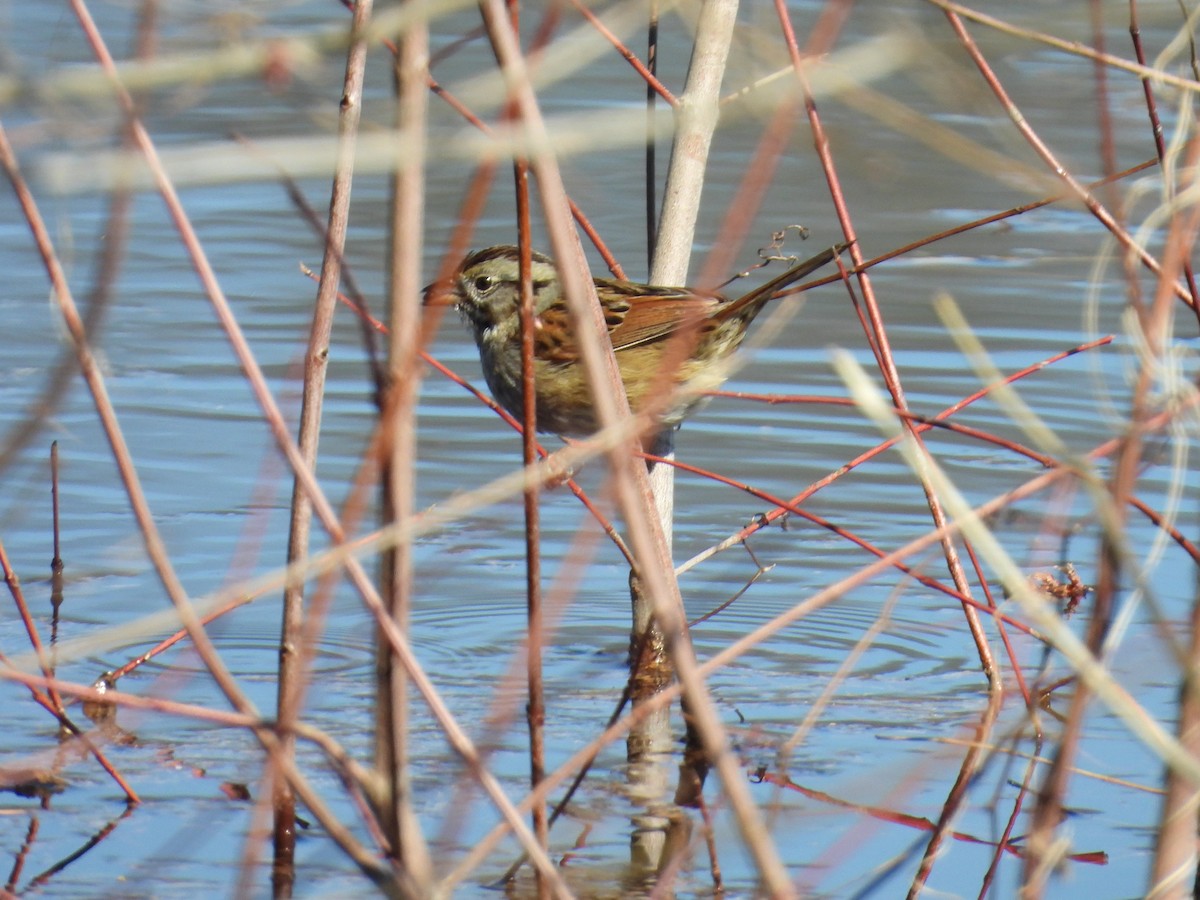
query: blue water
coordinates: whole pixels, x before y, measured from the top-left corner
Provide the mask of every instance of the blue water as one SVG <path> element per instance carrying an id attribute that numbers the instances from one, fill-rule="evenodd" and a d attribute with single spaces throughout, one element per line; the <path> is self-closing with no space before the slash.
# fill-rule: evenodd
<path id="1" fill-rule="evenodd" d="M 706 680 L 719 716 L 748 771 L 770 765 L 817 702 L 827 703 L 790 756 L 789 778 L 838 802 L 752 785 L 785 866 L 803 891 L 819 896 L 895 896 L 909 889 L 927 834 L 869 814 L 868 808 L 936 820 L 987 696 L 959 603 L 892 570 L 773 634 Z M 97 343 L 108 390 L 175 570 L 195 599 L 283 564 L 291 479 L 157 197 L 137 197 L 129 250 Z M 68 788 L 48 804 L 7 794 L 0 814 L 0 846 L 15 860 L 33 820 L 38 825 L 14 889 L 53 896 L 186 896 L 233 892 L 243 863 L 254 895 L 268 892 L 269 815 L 221 794 L 222 782 L 246 783 L 259 801 L 266 791 L 262 750 L 246 732 L 171 715 L 122 712 L 118 721 L 133 740 L 100 739 L 145 802 L 123 819 L 120 792 L 91 761 L 55 759 L 54 724 L 17 685 L 0 682 L 0 746 L 5 766 L 55 767 Z M 1119 334 L 1114 345 L 1070 358 L 1019 383 L 1022 399 L 1078 454 L 1120 433 L 1135 355 L 1122 331 L 1123 281 L 1111 265 L 1089 293 L 1104 236 L 1090 216 L 1071 207 L 1047 209 L 939 244 L 878 269 L 874 282 L 911 407 L 932 415 L 978 387 L 979 379 L 932 310 L 935 294 L 951 293 L 1000 368 L 1011 372 L 1107 332 Z M 45 639 L 49 632 L 48 442 L 59 441 L 66 593 L 58 637 L 98 642 L 58 663 L 61 677 L 86 683 L 149 648 L 154 636 L 124 630 L 168 604 L 144 551 L 90 398 L 78 378 L 0 480 L 0 534 Z M 411 643 L 422 666 L 512 798 L 523 797 L 528 774 L 521 654 L 525 631 L 524 531 L 519 496 L 475 511 L 417 541 Z M 831 364 L 831 347 L 846 348 L 870 370 L 874 366 L 844 290 L 834 284 L 814 293 L 727 384 L 729 390 L 802 397 L 778 406 L 718 397 L 686 423 L 678 438 L 679 459 L 788 499 L 880 440 L 858 411 L 804 399 L 848 394 Z M 626 567 L 564 488 L 542 499 L 544 581 L 555 605 L 545 653 L 548 765 L 557 765 L 599 733 L 623 690 L 629 622 Z M 297 265 L 319 266 L 320 247 L 276 183 L 188 187 L 182 197 L 280 407 L 295 422 L 313 286 Z M 824 97 L 822 107 L 866 255 L 1032 198 Z M 1145 789 L 1077 774 L 1068 796 L 1071 851 L 1104 851 L 1108 865 L 1072 863 L 1054 883 L 1054 896 L 1132 896 L 1144 892 L 1157 823 L 1162 764 L 1098 701 L 1087 718 L 1077 766 Z M 866 565 L 872 557 L 846 540 L 795 517 L 715 556 L 681 578 L 688 615 L 703 616 L 765 572 L 735 603 L 692 633 L 702 660 Z M 335 52 L 275 91 L 250 78 L 158 89 L 149 100 L 151 133 L 164 147 L 223 140 L 233 131 L 273 137 L 330 134 L 342 69 Z M 0 207 L 0 433 L 7 442 L 67 346 L 26 228 L 11 198 Z M 1152 617 L 1181 640 L 1196 575 L 1188 558 L 1133 512 L 1126 537 L 1154 602 L 1140 605 L 1110 665 L 1133 697 L 1171 731 L 1179 673 Z M 420 390 L 417 507 L 433 507 L 513 471 L 521 449 L 511 430 L 457 387 L 431 372 Z M 305 717 L 367 763 L 373 718 L 372 623 L 351 588 L 339 585 L 319 647 Z M 580 842 L 563 874 L 582 895 L 616 896 L 625 882 L 633 814 L 621 742 L 606 748 L 552 840 L 555 859 Z M 420 700 L 413 699 L 413 803 L 442 875 L 497 821 Z M 803 506 L 888 552 L 927 532 L 930 520 L 921 489 L 898 455 L 888 451 L 814 495 Z M 1091 64 L 1031 47 L 991 48 L 1047 138 L 1087 174 L 1096 166 Z M 318 476 L 335 505 L 347 499 L 375 421 L 359 329 L 344 309 L 334 330 Z M 1088 583 L 1096 579 L 1097 515 L 1080 489 L 1019 500 L 990 525 L 1024 571 L 1046 570 L 1066 554 Z M 587 153 L 564 162 L 568 186 L 635 278 L 644 274 L 640 153 Z M 86 168 L 88 148 L 109 146 L 113 114 L 109 102 L 22 97 L 0 106 L 0 114 L 27 169 L 64 152 Z M 816 247 L 839 239 L 806 126 L 799 126 L 736 264 L 747 267 L 772 228 L 803 220 Z M 253 5 L 241 21 L 171 6 L 163 26 L 171 47 L 196 51 L 228 39 L 327 30 L 343 19 L 336 4 Z M 209 627 L 244 692 L 268 716 L 274 705 L 280 592 L 274 590 Z M 724 540 L 771 507 L 761 498 L 686 472 L 678 477 L 674 556 L 681 562 Z M 964 67 L 962 97 L 928 93 L 923 63 L 877 87 L 1029 165 L 1027 152 Z M 981 503 L 1040 474 L 1039 465 L 995 445 L 944 432 L 928 433 L 929 450 L 972 503 Z M 107 224 L 103 196 L 54 194 L 33 180 L 79 303 L 92 287 L 92 260 Z M 26 76 L 88 59 L 65 11 L 40 5 L 6 17 L 0 46 Z M 692 270 L 698 271 L 759 138 L 759 120 L 733 118 L 716 140 Z M 368 172 L 357 177 L 348 257 L 379 315 L 385 256 L 387 178 Z M 185 643 L 121 682 L 125 691 L 225 710 L 227 705 Z M 998 837 L 1024 774 L 1024 756 L 998 756 L 982 769 L 954 829 L 987 841 Z M 1196 476 L 1189 460 L 1175 467 L 1165 437 L 1154 437 L 1137 493 L 1156 510 L 1179 498 L 1180 530 L 1195 534 Z M 424 279 L 431 277 L 458 212 L 466 168 L 433 152 L 429 168 Z M 316 826 L 299 842 L 299 894 L 366 892 L 369 885 Z M 598 88 L 626 106 L 642 93 L 620 58 L 605 55 L 583 75 L 545 90 L 552 108 L 570 111 Z M 714 775 L 708 791 L 727 893 L 750 896 L 756 872 Z M 950 840 L 930 879 L 931 892 L 977 896 L 993 850 Z M 991 741 L 1028 755 L 1037 749 L 993 625 L 987 624 L 1009 690 Z M 1132 79 L 1112 75 L 1124 165 L 1151 154 Z M 370 838 L 324 757 L 303 745 L 299 765 L 359 840 Z M 483 384 L 469 334 L 449 315 L 430 351 L 476 384 Z M 732 85 L 785 64 L 776 48 L 749 56 L 766 10 L 748 11 Z M 955 420 L 1033 446 L 1009 410 L 986 398 Z M 512 241 L 508 172 L 502 171 L 475 246 Z M 676 885 L 679 896 L 709 896 L 708 854 L 698 836 Z M 388 127 L 387 65 L 374 55 L 365 127 Z M 482 896 L 518 852 L 510 839 L 458 891 Z M 491 64 L 479 41 L 438 71 L 450 84 Z M 119 56 L 129 42 L 128 10 L 97 8 Z M 30 882 L 116 819 L 109 836 L 37 887 Z M 1017 657 L 1031 681 L 1044 659 L 1041 643 L 1014 632 Z M 17 618 L 0 616 L 0 650 L 28 656 Z M 846 44 L 891 25 L 856 7 Z M 1195 321 L 1181 314 L 1176 345 L 1187 382 Z M 1020 860 L 1002 859 L 992 896 L 1013 895 Z M 937 549 L 908 560 L 920 572 L 949 583 Z M 603 465 L 595 462 L 579 478 L 608 509 Z M 963 66 L 941 20 L 929 19 L 934 42 Z M 466 14 L 438 25 L 440 41 L 471 26 Z M 1052 653 L 1041 681 L 1067 677 L 1068 665 Z M 303 182 L 322 217 L 326 178 Z M 442 141 L 455 120 L 433 101 Z M 809 22 L 819 7 L 805 2 L 793 14 Z M 667 48 L 683 53 L 674 18 Z M 1052 704 L 1065 713 L 1069 687 Z"/>

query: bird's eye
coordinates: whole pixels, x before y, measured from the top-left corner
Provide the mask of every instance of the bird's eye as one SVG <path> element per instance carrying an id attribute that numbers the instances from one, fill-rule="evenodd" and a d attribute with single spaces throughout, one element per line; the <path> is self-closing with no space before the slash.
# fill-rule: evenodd
<path id="1" fill-rule="evenodd" d="M 493 286 L 493 279 L 489 276 L 481 275 L 473 278 L 473 285 L 476 290 L 481 293 L 487 293 Z"/>

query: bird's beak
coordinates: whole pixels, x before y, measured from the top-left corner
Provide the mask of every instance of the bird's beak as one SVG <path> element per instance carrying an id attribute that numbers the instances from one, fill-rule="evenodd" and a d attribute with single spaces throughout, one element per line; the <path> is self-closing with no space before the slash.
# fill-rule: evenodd
<path id="1" fill-rule="evenodd" d="M 451 279 L 443 279 L 427 285 L 423 290 L 423 307 L 446 307 L 453 306 L 455 302 L 455 295 L 453 289 L 453 283 Z"/>

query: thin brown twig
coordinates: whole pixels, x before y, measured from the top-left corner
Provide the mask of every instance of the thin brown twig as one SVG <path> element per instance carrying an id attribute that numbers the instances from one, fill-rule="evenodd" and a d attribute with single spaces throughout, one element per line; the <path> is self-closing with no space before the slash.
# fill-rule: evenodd
<path id="1" fill-rule="evenodd" d="M 333 179 L 321 282 L 318 286 L 305 360 L 297 444 L 302 463 L 309 472 L 316 468 L 330 340 L 340 267 L 348 227 L 350 191 L 362 96 L 367 46 L 362 33 L 371 16 L 374 0 L 360 0 L 356 3 L 345 67 L 338 123 L 338 147 Z M 300 640 L 304 627 L 304 583 L 287 584 L 282 597 L 276 712 L 283 730 L 280 753 L 293 753 L 290 731 L 299 717 L 303 694 Z M 284 779 L 274 779 L 273 880 L 275 891 L 290 895 L 294 878 L 296 827 L 295 798 Z M 287 564 L 302 562 L 309 550 L 313 504 L 298 475 L 293 482 L 287 546 Z"/>
<path id="2" fill-rule="evenodd" d="M 1022 136 L 1128 252 L 1136 253 L 1160 278 L 1152 314 L 1143 326 L 1147 331 L 1163 319 L 1165 297 L 1181 294 L 1173 279 L 1181 266 L 1169 264 L 1172 258 L 1181 259 L 1176 249 L 1182 242 L 1167 240 L 1167 262 L 1162 265 L 1150 259 L 1098 200 L 1071 175 L 1023 117 L 960 18 L 958 5 L 936 0 L 930 0 L 942 8 L 954 32 Z M 1083 682 L 1076 688 L 1052 768 L 1043 782 L 1031 826 L 1029 852 L 1024 871 L 1025 890 L 1035 897 L 1044 890 L 1053 831 L 1057 828 L 1073 756 L 1077 748 L 1090 690 Z M 1102 537 L 1100 576 L 1094 594 L 1095 610 L 1088 627 L 1088 646 L 1097 653 L 1107 631 L 1112 603 L 1121 566 L 1118 534 L 1108 529 Z M 1143 414 L 1140 407 L 1147 382 L 1147 366 L 1142 366 L 1140 386 L 1135 391 L 1133 417 L 1135 425 L 1122 445 L 1111 487 L 1114 499 L 1114 528 L 1120 525 L 1141 450 Z M 1151 338 L 1147 342 L 1153 354 L 1158 352 L 1159 343 Z M 1190 296 L 1183 296 L 1184 302 L 1193 302 Z"/>
<path id="3" fill-rule="evenodd" d="M 1162 124 L 1158 111 L 1153 84 L 1149 79 L 1143 79 L 1142 84 L 1148 120 L 1159 164 L 1162 170 L 1168 197 L 1174 197 L 1176 192 L 1176 184 L 1171 172 L 1166 168 L 1166 149 Z M 1145 65 L 1145 58 L 1137 12 L 1137 0 L 1131 0 L 1129 7 L 1129 30 L 1132 43 L 1138 63 Z M 1189 257 L 1184 263 L 1184 274 L 1187 286 L 1192 299 L 1192 308 L 1200 322 L 1200 288 L 1198 288 L 1192 261 Z M 1194 39 L 1191 42 L 1193 73 L 1198 71 Z M 1140 301 L 1135 307 L 1141 313 Z"/>
<path id="4" fill-rule="evenodd" d="M 957 834 L 952 828 L 956 817 L 966 801 L 967 791 L 983 763 L 983 750 L 979 745 L 988 740 L 1001 708 L 1002 698 L 998 692 L 991 692 L 985 710 L 976 726 L 975 739 L 965 752 L 953 784 L 948 791 L 938 818 L 932 829 L 917 871 L 914 875 L 908 894 L 909 900 L 916 900 L 922 894 L 946 838 L 956 838 Z"/>
<path id="5" fill-rule="evenodd" d="M 817 481 L 791 499 L 790 504 L 798 505 L 812 495 L 848 472 L 895 445 L 895 440 L 885 440 Z M 1001 383 L 1012 383 L 1038 371 L 1046 366 L 1084 351 L 1108 344 L 1113 340 L 1110 335 L 1057 354 L 1012 373 Z M 991 393 L 998 385 L 987 385 L 928 419 L 906 411 L 896 411 L 928 427 L 934 427 L 971 404 Z M 717 545 L 691 558 L 679 567 L 681 573 L 693 567 L 726 547 L 738 542 L 758 528 L 772 523 L 779 514 L 768 513 L 760 525 L 752 525 Z M 843 404 L 851 404 L 849 398 L 803 398 L 804 402 L 816 401 Z M 747 396 L 743 394 L 726 392 L 714 392 L 719 395 Z M 782 402 L 778 397 L 767 402 Z"/>
<path id="6" fill-rule="evenodd" d="M 1138 244 L 1099 201 L 1088 187 L 1073 176 L 1035 131 L 1013 101 L 960 18 L 958 5 L 944 0 L 928 0 L 943 9 L 959 41 L 975 64 L 984 80 L 1010 118 L 1017 130 L 1048 167 L 1067 187 L 1072 193 L 1113 236 L 1124 249 L 1137 257 L 1142 264 L 1162 280 L 1164 276 L 1164 269 L 1160 262 Z M 1193 308 L 1195 303 L 1186 286 L 1171 282 L 1176 296 Z"/>
<path id="7" fill-rule="evenodd" d="M 1142 80 L 1158 83 L 1188 92 L 1200 92 L 1200 82 L 1180 77 L 1156 68 L 1109 54 L 1103 53 L 1080 42 L 1063 40 L 1043 32 L 1022 28 L 1000 19 L 948 0 L 928 0 L 949 14 L 971 20 L 1000 32 L 1050 46 L 1138 76 Z"/>
<path id="8" fill-rule="evenodd" d="M 957 520 L 940 529 L 932 530 L 825 588 L 728 645 L 703 662 L 697 669 L 697 675 L 705 678 L 749 652 L 769 637 L 835 601 L 856 587 L 871 581 L 897 562 L 925 551 L 942 540 L 944 532 L 957 532 L 962 520 Z M 651 697 L 580 750 L 547 777 L 534 793 L 544 796 L 552 790 L 598 747 L 603 747 L 627 731 L 633 723 L 670 703 L 683 692 L 683 684 L 675 683 Z M 1017 501 L 1037 493 L 1074 473 L 1071 469 L 1063 468 L 1043 473 L 1015 488 L 974 507 L 973 515 L 985 519 Z M 442 886 L 449 889 L 479 864 L 506 833 L 508 826 L 501 824 L 493 828 L 443 881 Z M 1112 439 L 1095 447 L 1087 454 L 1091 458 L 1099 458 L 1114 452 L 1118 442 Z M 1166 427 L 1172 417 L 1164 413 L 1155 418 L 1153 425 L 1158 428 Z M 518 808 L 524 808 L 536 798 L 527 797 Z"/>
<path id="9" fill-rule="evenodd" d="M 673 577 L 669 545 L 657 518 L 644 467 L 630 452 L 630 444 L 622 443 L 608 450 L 617 502 L 625 516 L 631 544 L 639 563 L 637 574 L 652 601 L 654 613 L 667 639 L 678 677 L 683 684 L 689 708 L 710 760 L 719 772 L 748 850 L 752 853 L 765 887 L 779 894 L 790 893 L 790 882 L 745 784 L 740 779 L 739 767 L 712 701 L 698 675 L 694 651 L 688 639 L 678 586 Z M 609 428 L 630 417 L 616 361 L 606 339 L 607 331 L 577 236 L 573 231 L 560 172 L 553 157 L 541 151 L 530 160 L 541 191 L 546 222 L 570 314 L 580 337 L 581 357 L 601 425 Z M 519 53 L 516 38 L 497 0 L 487 0 L 481 5 L 510 89 L 520 107 L 524 128 L 540 147 L 546 129 Z M 707 4 L 699 33 L 712 29 L 716 43 L 727 42 L 733 19 L 730 7 Z"/>
<path id="10" fill-rule="evenodd" d="M 271 433 L 313 500 L 315 510 L 336 544 L 345 541 L 345 534 L 326 496 L 303 463 L 259 367 L 223 294 L 210 264 L 144 127 L 134 120 L 134 134 L 187 249 L 271 429 Z M 473 745 L 451 715 L 417 661 L 406 638 L 385 613 L 381 599 L 357 559 L 347 556 L 345 562 L 352 581 L 379 625 L 456 752 L 460 754 L 504 818 L 508 820 L 538 866 L 556 876 L 553 867 L 536 845 L 494 777 L 480 767 Z M 403 876 L 382 869 L 374 858 L 356 843 L 350 832 L 338 822 L 295 769 L 288 769 L 288 776 L 300 797 L 351 859 L 375 882 L 394 884 Z M 72 0 L 87 23 L 88 36 L 110 77 L 116 77 L 112 59 L 80 1 Z M 161 550 L 161 541 L 156 539 L 148 549 L 152 560 L 164 571 L 174 576 Z M 127 92 L 114 80 L 114 88 L 123 108 L 132 113 L 132 102 Z M 184 621 L 197 631 L 194 613 L 186 603 L 178 607 Z M 269 749 L 274 743 L 273 736 L 258 729 L 255 734 Z M 217 674 L 224 671 L 210 653 L 205 665 L 217 666 Z M 201 631 L 199 642 L 206 651 L 211 646 Z M 182 601 L 186 596 L 178 591 L 171 596 Z M 227 680 L 219 682 L 227 690 L 232 690 Z M 151 519 L 146 527 L 156 536 Z"/>
<path id="11" fill-rule="evenodd" d="M 804 94 L 804 105 L 813 134 L 814 144 L 844 236 L 851 244 L 849 251 L 856 266 L 862 262 L 862 254 L 852 222 L 849 208 L 840 183 L 828 138 L 806 75 L 788 10 L 782 0 L 776 0 L 776 11 L 795 74 Z M 865 333 L 872 336 L 880 370 L 895 407 L 908 409 L 905 393 L 892 353 L 884 321 L 869 273 L 858 272 L 857 282 L 870 324 Z M 982 670 L 992 690 L 1001 690 L 1001 683 L 987 638 L 974 607 L 964 604 L 963 611 L 976 648 Z M 968 597 L 971 593 L 970 584 L 953 540 L 948 535 L 943 542 L 943 551 L 948 568 L 959 592 Z M 920 480 L 934 524 L 940 529 L 946 522 L 941 500 L 923 471 Z M 905 420 L 904 425 L 922 456 L 927 456 L 919 431 Z"/>
<path id="12" fill-rule="evenodd" d="M 735 488 L 774 506 L 773 514 L 797 516 L 850 542 L 878 558 L 890 556 L 888 552 L 875 546 L 855 533 L 793 503 L 762 490 L 711 471 L 705 470 L 677 460 L 658 458 L 656 462 L 666 463 L 682 471 L 686 471 Z M 921 573 L 903 562 L 898 562 L 895 567 L 904 574 L 927 586 L 1025 632 L 1033 633 L 1029 626 L 999 611 L 989 604 L 960 593 L 955 589 L 930 576 Z M 763 526 L 757 522 L 753 527 L 757 529 Z"/>
<path id="13" fill-rule="evenodd" d="M 425 138 L 427 128 L 429 39 L 426 25 L 415 23 L 403 31 L 394 59 L 393 78 L 396 129 L 410 140 L 398 143 L 390 185 L 387 232 L 388 238 L 387 307 L 389 314 L 387 373 L 379 401 L 381 424 L 376 434 L 383 521 L 390 524 L 412 518 L 416 505 L 416 408 L 422 372 L 418 354 L 422 339 L 420 275 L 423 241 Z M 374 797 L 398 864 L 411 875 L 420 895 L 428 894 L 433 867 L 429 849 L 416 817 L 412 793 L 409 673 L 378 630 L 376 634 L 377 714 L 374 766 L 381 779 L 379 795 Z M 414 595 L 414 549 L 411 540 L 401 538 L 381 556 L 381 590 L 390 622 L 406 634 Z M 357 0 L 354 17 L 357 23 L 362 0 Z"/>
<path id="14" fill-rule="evenodd" d="M 580 0 L 571 0 L 572 4 L 579 13 L 593 25 L 597 32 L 607 40 L 630 65 L 646 83 L 648 89 L 661 98 L 673 108 L 679 108 L 679 101 L 666 86 L 661 83 L 655 75 L 654 66 L 655 55 L 653 52 L 648 56 L 649 64 L 643 64 L 636 54 L 631 50 Z"/>
<path id="15" fill-rule="evenodd" d="M 542 583 L 540 485 L 531 479 L 522 494 L 525 528 L 527 641 L 525 658 L 527 702 L 526 716 L 529 739 L 530 784 L 533 789 L 545 777 L 545 731 L 546 711 L 542 663 L 545 635 Z M 528 467 L 538 461 L 540 447 L 537 437 L 537 400 L 535 342 L 538 325 L 532 277 L 532 228 L 528 161 L 516 158 L 513 163 L 519 255 L 519 304 L 522 405 L 522 463 Z M 545 803 L 535 803 L 531 812 L 534 835 L 545 850 L 549 848 L 549 820 Z M 548 886 L 540 872 L 534 873 L 539 898 L 549 897 Z M 546 17 L 546 26 L 538 31 L 544 41 L 548 39 L 550 23 L 556 6 L 552 6 Z M 510 100 L 505 111 L 506 119 L 519 117 L 519 106 Z M 518 6 L 510 0 L 514 31 L 518 30 Z M 535 41 L 530 53 L 535 55 L 543 49 L 542 41 Z"/>
<path id="16" fill-rule="evenodd" d="M 37 630 L 20 587 L 19 579 L 8 558 L 4 544 L 0 540 L 0 568 L 24 625 L 44 678 L 46 694 L 42 694 L 40 689 L 30 685 L 30 689 L 33 699 L 55 717 L 64 732 L 80 742 L 124 793 L 128 804 L 135 805 L 141 802 L 140 797 L 98 747 L 67 715 L 55 682 L 55 678 Z M 8 668 L 8 660 L 0 654 L 0 663 Z"/>

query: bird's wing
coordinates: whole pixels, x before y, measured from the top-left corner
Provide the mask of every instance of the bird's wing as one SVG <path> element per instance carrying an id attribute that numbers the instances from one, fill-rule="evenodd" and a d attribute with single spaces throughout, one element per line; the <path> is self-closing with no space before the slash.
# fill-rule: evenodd
<path id="1" fill-rule="evenodd" d="M 615 352 L 660 340 L 690 325 L 703 322 L 713 311 L 726 301 L 718 295 L 708 295 L 680 288 L 652 287 L 621 281 L 597 279 L 597 286 L 613 299 L 604 310 L 610 339 Z M 569 312 L 563 301 L 557 300 L 537 313 L 538 325 L 535 337 L 535 351 L 538 358 L 552 363 L 572 363 L 578 360 L 579 352 Z"/>
<path id="2" fill-rule="evenodd" d="M 610 336 L 614 349 L 619 351 L 658 341 L 703 322 L 726 301 L 723 297 L 682 288 L 658 287 L 631 284 L 623 282 L 611 282 L 604 285 L 623 297 L 623 302 L 609 310 Z"/>

